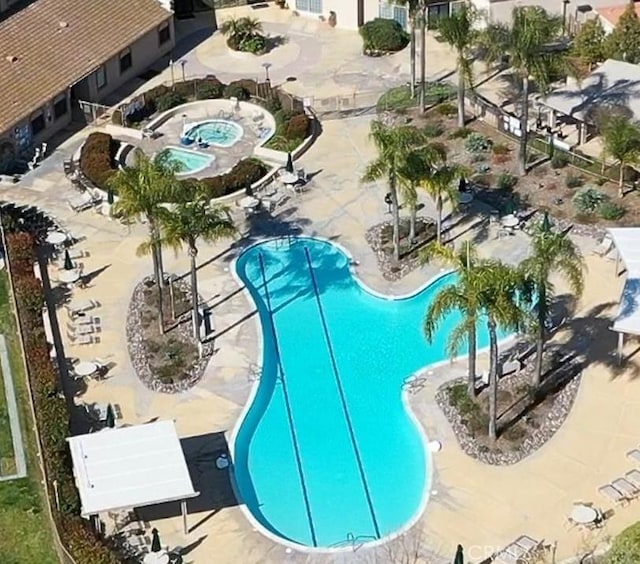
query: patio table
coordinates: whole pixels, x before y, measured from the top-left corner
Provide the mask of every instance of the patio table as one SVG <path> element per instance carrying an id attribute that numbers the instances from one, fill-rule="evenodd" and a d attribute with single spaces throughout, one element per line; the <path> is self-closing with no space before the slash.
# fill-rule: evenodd
<path id="1" fill-rule="evenodd" d="M 239 204 L 242 208 L 247 209 L 251 209 L 255 208 L 259 205 L 260 201 L 260 200 L 251 196 L 246 196 L 239 201 Z"/>
<path id="2" fill-rule="evenodd" d="M 468 204 L 472 202 L 473 198 L 473 194 L 470 192 L 460 192 L 458 198 L 459 203 L 462 204 Z"/>
<path id="3" fill-rule="evenodd" d="M 589 524 L 594 522 L 597 518 L 597 511 L 593 508 L 588 506 L 582 505 L 577 505 L 573 507 L 570 516 L 571 520 L 576 523 L 583 524 Z"/>
<path id="4" fill-rule="evenodd" d="M 294 184 L 298 182 L 299 178 L 295 173 L 288 172 L 284 172 L 281 176 L 281 179 L 284 184 Z"/>
<path id="5" fill-rule="evenodd" d="M 518 226 L 520 222 L 520 219 L 516 217 L 516 216 L 512 214 L 508 214 L 503 217 L 501 221 L 501 224 L 505 227 L 513 228 Z"/>
<path id="6" fill-rule="evenodd" d="M 60 282 L 67 283 L 73 283 L 79 280 L 80 276 L 80 272 L 77 270 L 60 270 L 58 274 L 58 278 Z"/>
<path id="7" fill-rule="evenodd" d="M 155 553 L 151 552 L 146 554 L 143 560 L 143 564 L 169 564 L 170 560 L 169 555 L 165 552 L 159 552 Z"/>
<path id="8" fill-rule="evenodd" d="M 67 239 L 67 235 L 65 233 L 57 231 L 53 231 L 47 235 L 46 240 L 49 243 L 53 245 L 60 245 L 64 243 Z"/>
<path id="9" fill-rule="evenodd" d="M 76 375 L 83 377 L 90 376 L 95 373 L 97 369 L 97 365 L 95 363 L 87 361 L 82 361 L 76 365 L 73 369 Z"/>

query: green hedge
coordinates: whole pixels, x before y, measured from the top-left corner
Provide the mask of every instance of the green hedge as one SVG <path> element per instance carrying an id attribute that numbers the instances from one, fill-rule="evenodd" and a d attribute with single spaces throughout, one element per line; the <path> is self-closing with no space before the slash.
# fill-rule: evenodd
<path id="1" fill-rule="evenodd" d="M 607 554 L 605 564 L 637 564 L 640 560 L 640 521 L 624 530 L 614 538 L 611 548 Z"/>
<path id="2" fill-rule="evenodd" d="M 40 442 L 50 497 L 49 501 L 59 535 L 65 547 L 78 563 L 107 564 L 116 564 L 122 560 L 94 534 L 87 521 L 79 518 L 80 504 L 73 476 L 71 459 L 66 440 L 69 433 L 69 417 L 66 401 L 58 396 L 59 377 L 56 367 L 49 355 L 49 346 L 46 340 L 42 316 L 44 297 L 42 286 L 34 274 L 33 267 L 35 260 L 35 242 L 33 236 L 27 233 L 9 233 L 6 237 L 8 255 L 13 286 L 15 290 L 18 317 L 23 337 L 24 350 Z M 53 496 L 53 481 L 57 482 L 60 507 L 59 511 Z"/>
<path id="3" fill-rule="evenodd" d="M 206 188 L 206 194 L 208 198 L 216 198 L 236 192 L 240 190 L 249 188 L 252 184 L 266 175 L 269 169 L 266 164 L 259 160 L 254 158 L 249 158 L 239 161 L 229 172 L 214 177 L 206 178 L 200 181 Z M 190 181 L 186 181 L 187 187 Z"/>
<path id="4" fill-rule="evenodd" d="M 111 135 L 100 132 L 94 132 L 89 135 L 85 141 L 81 150 L 80 159 L 80 169 L 89 180 L 98 187 L 106 190 L 107 181 L 116 171 L 115 157 L 120 144 Z"/>
<path id="5" fill-rule="evenodd" d="M 374 56 L 399 51 L 403 49 L 409 44 L 410 36 L 397 21 L 383 18 L 376 18 L 364 24 L 359 31 L 363 41 L 363 51 L 365 55 L 370 55 Z"/>

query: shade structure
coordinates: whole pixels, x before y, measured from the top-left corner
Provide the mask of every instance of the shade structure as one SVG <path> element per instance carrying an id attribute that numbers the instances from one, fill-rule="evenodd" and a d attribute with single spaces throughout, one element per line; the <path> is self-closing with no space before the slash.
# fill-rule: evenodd
<path id="1" fill-rule="evenodd" d="M 69 271 L 74 269 L 74 265 L 70 256 L 69 252 L 66 248 L 64 254 L 64 269 Z"/>
<path id="2" fill-rule="evenodd" d="M 82 516 L 87 517 L 101 513 L 174 501 L 183 501 L 183 516 L 186 510 L 184 501 L 198 495 L 194 490 L 185 459 L 173 421 L 159 421 L 153 423 L 117 428 L 101 432 L 75 436 L 68 438 L 76 484 L 80 495 Z"/>
<path id="3" fill-rule="evenodd" d="M 462 545 L 459 544 L 457 547 L 456 553 L 455 555 L 454 564 L 464 564 L 464 560 L 463 549 Z"/>
<path id="4" fill-rule="evenodd" d="M 290 173 L 294 173 L 294 167 L 292 155 L 290 152 L 287 155 L 287 160 L 285 168 L 286 171 Z"/>

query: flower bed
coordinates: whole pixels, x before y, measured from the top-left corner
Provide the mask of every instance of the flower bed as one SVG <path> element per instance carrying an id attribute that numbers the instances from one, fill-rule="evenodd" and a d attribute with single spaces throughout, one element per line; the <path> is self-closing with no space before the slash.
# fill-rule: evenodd
<path id="1" fill-rule="evenodd" d="M 80 518 L 80 503 L 73 476 L 71 460 L 66 441 L 69 431 L 69 414 L 65 400 L 58 396 L 59 375 L 50 355 L 43 324 L 42 313 L 44 298 L 42 286 L 34 274 L 33 265 L 35 261 L 34 237 L 27 233 L 13 233 L 6 236 L 11 277 L 16 296 L 18 320 L 21 330 L 32 399 L 43 458 L 42 462 L 48 486 L 49 502 L 58 533 L 64 546 L 78 563 L 90 562 L 94 564 L 116 564 L 121 561 L 112 550 L 95 536 L 87 521 Z M 54 481 L 57 485 L 57 500 L 53 498 Z"/>

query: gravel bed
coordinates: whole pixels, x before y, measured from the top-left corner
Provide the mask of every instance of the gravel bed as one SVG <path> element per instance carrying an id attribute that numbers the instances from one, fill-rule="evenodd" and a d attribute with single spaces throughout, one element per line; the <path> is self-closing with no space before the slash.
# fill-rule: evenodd
<path id="1" fill-rule="evenodd" d="M 187 377 L 173 383 L 166 383 L 160 380 L 153 374 L 150 366 L 140 317 L 140 313 L 145 305 L 144 293 L 154 278 L 148 277 L 140 282 L 134 290 L 127 313 L 126 332 L 129 352 L 133 367 L 138 377 L 147 388 L 153 391 L 171 394 L 179 393 L 189 389 L 199 382 L 203 375 L 207 364 L 214 351 L 214 346 L 212 342 L 201 343 L 202 353 L 200 357 L 190 370 Z M 191 322 L 182 322 L 174 329 L 182 340 L 198 346 L 197 342 L 193 338 Z M 183 281 L 178 281 L 173 284 L 186 295 L 187 299 L 191 299 L 190 285 Z M 190 321 L 190 311 L 187 315 Z"/>

